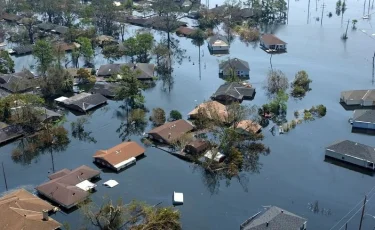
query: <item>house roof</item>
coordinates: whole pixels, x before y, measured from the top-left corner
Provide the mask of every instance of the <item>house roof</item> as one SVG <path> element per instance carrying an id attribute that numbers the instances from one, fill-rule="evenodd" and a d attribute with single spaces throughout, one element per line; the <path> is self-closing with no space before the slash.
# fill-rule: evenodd
<path id="1" fill-rule="evenodd" d="M 371 101 L 375 101 L 375 90 L 371 89 L 373 90 L 368 90 L 368 91 L 364 97 L 363 96 L 363 100 L 367 101 L 365 100 Z"/>
<path id="2" fill-rule="evenodd" d="M 126 65 L 124 64 L 105 64 L 100 66 L 98 71 L 97 72 L 97 76 L 110 76 L 118 74 L 120 72 L 121 66 Z"/>
<path id="3" fill-rule="evenodd" d="M 80 94 L 75 95 L 63 101 L 62 103 L 66 105 L 73 105 L 78 106 L 81 110 L 86 111 L 91 109 L 99 105 L 103 104 L 107 102 L 107 100 L 103 95 L 99 94 L 84 93 L 80 93 Z"/>
<path id="4" fill-rule="evenodd" d="M 15 54 L 20 55 L 31 53 L 33 50 L 33 45 L 23 45 L 25 46 L 20 46 L 12 48 L 15 52 Z"/>
<path id="5" fill-rule="evenodd" d="M 122 66 L 127 66 L 131 69 L 137 71 L 141 72 L 140 73 L 137 77 L 139 79 L 152 79 L 154 74 L 154 64 L 144 63 L 134 63 L 136 64 L 131 63 L 128 63 L 124 64 L 108 64 L 100 66 L 98 72 L 97 71 L 97 76 L 111 76 L 120 73 L 120 72 Z"/>
<path id="6" fill-rule="evenodd" d="M 23 189 L 18 189 L 0 198 L 0 229 L 12 230 L 27 229 L 50 230 L 58 229 L 61 225 L 60 223 L 49 217 L 48 220 L 43 220 L 43 215 L 42 211 L 45 210 L 49 211 L 53 210 L 54 206 L 43 200 L 35 196 L 27 191 Z"/>
<path id="7" fill-rule="evenodd" d="M 225 71 L 226 70 L 234 69 L 235 70 L 237 69 L 246 70 L 250 71 L 249 64 L 247 61 L 242 60 L 238 58 L 234 58 L 227 60 L 219 64 L 219 68 Z"/>
<path id="8" fill-rule="evenodd" d="M 74 44 L 74 43 L 69 44 L 64 42 L 58 42 L 53 44 L 56 49 L 63 51 L 71 51 L 77 47 Z"/>
<path id="9" fill-rule="evenodd" d="M 346 100 L 359 100 L 363 99 L 366 94 L 369 91 L 367 90 L 351 90 L 349 91 L 342 91 L 341 93 L 341 97 L 345 99 Z"/>
<path id="10" fill-rule="evenodd" d="M 1 14 L 0 17 L 1 18 L 8 21 L 17 21 L 21 19 L 21 16 L 20 16 L 13 14 L 4 12 L 4 13 Z"/>
<path id="11" fill-rule="evenodd" d="M 255 90 L 255 89 L 248 85 L 244 85 L 239 83 L 233 82 L 231 83 L 226 83 L 220 86 L 217 90 L 212 96 L 213 99 L 215 99 L 219 96 L 229 96 L 238 100 L 242 100 L 244 97 L 247 98 L 251 98 L 254 96 Z"/>
<path id="12" fill-rule="evenodd" d="M 283 210 L 280 207 L 272 206 L 266 210 L 266 211 L 247 221 L 241 225 L 241 230 L 283 230 L 300 229 L 307 220 L 290 212 Z"/>
<path id="13" fill-rule="evenodd" d="M 222 41 L 220 42 L 226 44 L 224 45 L 229 45 L 229 43 L 227 39 L 227 38 L 222 35 L 218 34 L 215 35 L 209 38 L 208 43 L 209 41 L 209 44 L 213 45 L 218 41 Z"/>
<path id="14" fill-rule="evenodd" d="M 176 32 L 178 34 L 182 34 L 186 36 L 190 36 L 192 34 L 196 31 L 195 29 L 184 26 L 182 26 L 178 28 Z"/>
<path id="15" fill-rule="evenodd" d="M 96 82 L 94 86 L 91 91 L 91 92 L 96 93 L 98 93 L 106 97 L 115 97 L 116 91 L 118 87 L 118 85 L 110 83 L 102 82 Z"/>
<path id="16" fill-rule="evenodd" d="M 188 115 L 191 116 L 196 116 L 200 113 L 205 113 L 203 114 L 199 114 L 206 116 L 206 118 L 212 119 L 217 117 L 221 120 L 224 121 L 226 120 L 228 116 L 228 112 L 227 111 L 226 106 L 216 101 L 208 101 L 202 103 L 192 110 Z"/>
<path id="17" fill-rule="evenodd" d="M 168 21 L 166 17 L 162 16 L 156 16 L 149 18 L 145 24 L 145 26 L 154 28 L 154 29 L 166 31 L 168 30 L 173 31 L 180 27 L 181 26 L 187 26 L 187 23 L 185 22 L 180 21 L 176 20 L 170 21 L 168 26 L 167 20 Z M 169 29 L 168 27 L 169 25 Z"/>
<path id="18" fill-rule="evenodd" d="M 334 151 L 334 152 L 351 156 L 355 157 L 375 163 L 375 151 L 374 147 L 372 147 L 352 141 L 348 140 L 340 140 L 333 143 L 326 148 L 328 150 Z"/>
<path id="19" fill-rule="evenodd" d="M 48 23 L 42 23 L 35 25 L 41 30 L 48 31 L 52 30 L 57 26 L 56 24 Z"/>
<path id="20" fill-rule="evenodd" d="M 270 45 L 276 45 L 283 44 L 283 45 L 287 44 L 287 43 L 279 39 L 279 38 L 272 34 L 263 34 L 261 37 L 261 39 L 265 44 Z"/>
<path id="21" fill-rule="evenodd" d="M 244 130 L 248 132 L 251 132 L 256 133 L 260 131 L 262 127 L 262 125 L 261 127 L 258 123 L 251 121 L 253 120 L 243 120 L 239 122 L 236 127 L 237 128 Z"/>
<path id="22" fill-rule="evenodd" d="M 20 137 L 23 136 L 24 130 L 23 132 L 22 126 L 18 125 L 7 125 L 7 126 L 0 129 L 0 144 L 6 142 Z"/>
<path id="23" fill-rule="evenodd" d="M 73 170 L 68 173 L 65 169 L 64 172 L 59 172 L 49 176 L 55 178 L 47 182 L 36 187 L 36 190 L 43 195 L 52 200 L 67 208 L 69 208 L 79 202 L 85 199 L 89 194 L 89 193 L 75 186 L 83 181 L 88 180 L 97 176 L 101 173 L 87 166 L 83 165 Z"/>
<path id="24" fill-rule="evenodd" d="M 187 144 L 187 146 L 191 147 L 197 150 L 197 151 L 201 151 L 206 149 L 209 145 L 209 142 L 205 140 L 200 139 L 196 139 Z"/>
<path id="25" fill-rule="evenodd" d="M 353 120 L 356 122 L 362 122 L 375 123 L 375 110 L 355 110 L 353 116 Z"/>
<path id="26" fill-rule="evenodd" d="M 71 171 L 71 170 L 64 168 L 66 169 L 63 169 L 49 175 L 48 178 L 51 180 L 53 180 L 66 175 L 72 172 Z"/>
<path id="27" fill-rule="evenodd" d="M 54 28 L 54 29 L 56 33 L 60 34 L 64 34 L 68 32 L 69 28 L 65 26 L 64 26 L 59 25 Z"/>
<path id="28" fill-rule="evenodd" d="M 114 166 L 133 157 L 137 157 L 141 155 L 145 152 L 145 149 L 135 142 L 124 142 L 111 148 L 106 150 L 99 150 L 95 153 L 93 157 L 96 158 L 102 159 L 104 160 L 113 166 Z"/>
<path id="29" fill-rule="evenodd" d="M 182 119 L 174 121 L 168 122 L 160 126 L 155 128 L 147 133 L 150 134 L 155 134 L 160 136 L 166 143 L 170 143 L 174 140 L 177 139 L 186 133 L 191 131 L 194 127 L 188 122 Z"/>
<path id="30" fill-rule="evenodd" d="M 34 78 L 34 74 L 33 76 L 30 71 L 26 70 L 25 71 L 16 73 L 6 74 L 0 74 L 0 87 L 5 89 L 12 93 L 23 92 L 31 89 L 36 86 L 36 82 Z"/>

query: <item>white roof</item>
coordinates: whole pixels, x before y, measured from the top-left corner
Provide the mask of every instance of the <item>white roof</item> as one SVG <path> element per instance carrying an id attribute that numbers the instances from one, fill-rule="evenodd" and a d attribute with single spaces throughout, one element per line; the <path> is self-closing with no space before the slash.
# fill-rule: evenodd
<path id="1" fill-rule="evenodd" d="M 85 180 L 76 185 L 76 187 L 78 187 L 83 190 L 86 191 L 90 190 L 91 189 L 96 187 L 96 185 L 87 180 Z"/>
<path id="2" fill-rule="evenodd" d="M 209 150 L 204 156 L 207 158 L 212 159 L 215 161 L 219 162 L 221 159 L 225 157 L 225 155 L 219 152 L 217 152 L 217 153 L 214 158 L 214 160 L 213 158 L 213 154 L 211 150 Z"/>
<path id="3" fill-rule="evenodd" d="M 173 202 L 176 203 L 183 203 L 183 193 L 174 192 L 173 197 Z"/>
<path id="4" fill-rule="evenodd" d="M 113 180 L 109 180 L 103 183 L 106 187 L 107 186 L 111 188 L 119 184 L 117 181 Z"/>
<path id="5" fill-rule="evenodd" d="M 60 102 L 62 102 L 68 99 L 67 97 L 61 96 L 63 97 L 56 98 L 55 101 Z"/>
<path id="6" fill-rule="evenodd" d="M 134 157 L 132 157 L 115 165 L 113 166 L 117 169 L 118 168 L 122 168 L 121 167 L 130 163 L 136 162 L 136 158 Z"/>

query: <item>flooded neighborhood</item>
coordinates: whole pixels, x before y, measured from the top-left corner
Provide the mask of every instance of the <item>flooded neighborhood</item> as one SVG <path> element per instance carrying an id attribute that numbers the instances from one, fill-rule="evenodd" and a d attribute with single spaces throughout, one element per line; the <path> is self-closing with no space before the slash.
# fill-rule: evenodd
<path id="1" fill-rule="evenodd" d="M 8 2 L 0 0 L 0 205 L 0 229 L 287 229 L 375 229 L 375 144 L 374 139 L 375 121 L 374 62 L 375 58 L 373 0 L 346 0 L 330 1 L 316 0 L 182 1 L 177 0 L 127 1 L 96 0 L 90 1 L 56 1 L 60 11 L 54 13 L 48 0 Z"/>

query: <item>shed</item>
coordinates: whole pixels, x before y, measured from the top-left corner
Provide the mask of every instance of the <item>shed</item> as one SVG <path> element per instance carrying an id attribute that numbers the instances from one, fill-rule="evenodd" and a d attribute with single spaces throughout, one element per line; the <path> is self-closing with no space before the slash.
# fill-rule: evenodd
<path id="1" fill-rule="evenodd" d="M 375 169 L 374 165 L 375 161 L 375 151 L 374 147 L 372 147 L 352 141 L 348 140 L 340 140 L 333 143 L 326 148 L 325 155 L 332 158 L 362 167 L 367 168 L 373 170 Z"/>
<path id="2" fill-rule="evenodd" d="M 375 129 L 375 110 L 355 110 L 353 114 L 352 123 L 352 127 L 362 129 L 374 131 Z"/>
<path id="3" fill-rule="evenodd" d="M 227 77 L 233 75 L 233 74 L 239 77 L 249 77 L 249 75 L 250 69 L 249 64 L 247 61 L 237 58 L 233 58 L 222 62 L 222 63 L 219 64 L 219 74 L 224 77 Z"/>
<path id="4" fill-rule="evenodd" d="M 230 46 L 228 41 L 223 35 L 217 34 L 209 38 L 208 43 L 208 47 L 211 52 L 229 52 L 229 50 Z"/>
<path id="5" fill-rule="evenodd" d="M 220 86 L 217 90 L 211 97 L 211 99 L 223 102 L 237 102 L 241 103 L 244 100 L 250 100 L 254 99 L 255 93 L 255 89 L 249 84 L 244 84 L 233 82 L 232 83 L 228 82 Z"/>
<path id="6" fill-rule="evenodd" d="M 200 154 L 207 150 L 210 147 L 210 143 L 207 141 L 200 139 L 196 139 L 186 145 L 184 150 L 186 153 L 193 154 Z"/>
<path id="7" fill-rule="evenodd" d="M 271 206 L 265 210 L 254 215 L 248 219 L 240 225 L 240 230 L 307 230 L 307 220 L 295 214 L 275 206 Z"/>
<path id="8" fill-rule="evenodd" d="M 170 144 L 175 140 L 179 138 L 185 134 L 193 130 L 193 128 L 194 128 L 192 124 L 182 119 L 166 123 L 149 131 L 148 134 L 149 138 L 159 142 L 161 143 Z"/>
<path id="9" fill-rule="evenodd" d="M 145 149 L 135 142 L 125 142 L 106 150 L 100 150 L 95 153 L 93 157 L 95 162 L 104 166 L 112 169 L 116 171 L 119 171 L 124 168 L 136 162 L 136 158 L 138 158 L 144 155 Z"/>
<path id="10" fill-rule="evenodd" d="M 285 51 L 287 50 L 287 43 L 283 41 L 274 35 L 272 34 L 264 34 L 261 36 L 260 43 L 261 47 L 262 47 L 267 50 Z"/>

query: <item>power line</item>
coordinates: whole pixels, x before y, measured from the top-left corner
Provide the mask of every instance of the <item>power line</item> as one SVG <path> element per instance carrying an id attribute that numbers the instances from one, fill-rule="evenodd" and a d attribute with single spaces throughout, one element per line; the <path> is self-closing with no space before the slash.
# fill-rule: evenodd
<path id="1" fill-rule="evenodd" d="M 359 205 L 362 203 L 362 199 L 357 203 L 358 204 L 354 206 L 345 216 L 341 219 L 331 228 L 329 229 L 331 230 L 333 229 L 344 219 Z M 368 193 L 367 195 L 368 195 L 375 189 L 375 185 Z"/>

